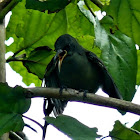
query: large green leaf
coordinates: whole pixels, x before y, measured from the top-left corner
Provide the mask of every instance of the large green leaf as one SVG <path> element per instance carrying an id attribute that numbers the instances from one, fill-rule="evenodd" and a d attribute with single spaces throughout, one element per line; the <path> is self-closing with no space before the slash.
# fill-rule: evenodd
<path id="1" fill-rule="evenodd" d="M 97 134 L 97 128 L 90 128 L 86 126 L 80 122 L 76 119 L 72 117 L 64 115 L 60 115 L 56 118 L 50 117 L 46 117 L 47 122 L 55 127 L 59 130 L 61 131 L 74 140 L 86 140 L 84 139 L 91 140 L 95 140 L 95 139 L 100 137 L 101 136 Z"/>
<path id="2" fill-rule="evenodd" d="M 101 57 L 108 70 L 111 74 L 117 86 L 122 94 L 124 99 L 127 100 L 131 100 L 133 97 L 135 93 L 136 78 L 137 70 L 137 57 L 135 45 L 131 38 L 123 34 L 119 31 L 115 31 L 115 32 L 113 35 L 105 30 L 99 23 L 98 21 L 97 23 L 95 36 L 96 38 L 96 44 L 102 51 Z"/>
<path id="3" fill-rule="evenodd" d="M 25 7 L 25 3 L 23 2 L 25 1 L 21 2 L 13 9 L 11 18 L 7 28 L 7 39 L 12 36 L 14 39 L 14 43 L 8 47 L 7 46 L 7 51 L 12 51 L 13 53 L 17 53 L 18 51 L 25 50 L 28 52 L 32 51 L 35 48 L 41 46 L 49 46 L 50 48 L 54 48 L 54 43 L 59 36 L 63 34 L 68 33 L 75 37 L 75 36 L 80 37 L 86 35 L 94 36 L 94 30 L 93 26 L 88 20 L 79 10 L 76 4 L 70 3 L 65 9 L 60 11 L 60 12 L 53 14 L 48 14 L 47 11 L 44 13 L 34 10 L 27 10 Z M 71 12 L 71 9 L 73 9 L 73 12 Z"/>
<path id="4" fill-rule="evenodd" d="M 119 140 L 117 139 L 128 140 L 132 139 L 135 140 L 139 140 L 140 138 L 140 132 L 138 132 L 138 131 L 131 128 L 128 128 L 122 124 L 118 121 L 116 121 L 113 129 L 110 133 L 109 136 L 113 138 L 113 140 Z"/>
<path id="5" fill-rule="evenodd" d="M 65 13 L 63 11 L 58 14 L 48 14 L 47 12 L 43 13 L 35 10 L 26 10 L 24 1 L 21 1 L 12 11 L 12 15 L 9 23 L 7 29 L 7 38 L 12 37 L 14 38 L 14 43 L 8 47 L 7 46 L 7 51 L 17 52 L 22 50 L 26 50 L 26 52 L 30 52 L 31 51 L 35 48 L 39 46 L 48 46 L 52 48 L 56 39 L 62 34 L 66 32 L 66 21 L 62 19 L 65 17 Z"/>
<path id="6" fill-rule="evenodd" d="M 17 86 L 13 88 L 9 87 L 6 83 L 0 83 L 0 135 L 1 135 L 6 132 L 9 132 L 10 130 L 15 131 L 20 131 L 22 130 L 24 126 L 24 121 L 23 123 L 22 117 L 21 115 L 27 111 L 29 109 L 31 101 L 29 100 L 31 99 L 26 99 L 24 93 L 25 91 L 26 90 L 21 87 Z"/>
<path id="7" fill-rule="evenodd" d="M 120 31 L 130 37 L 134 40 L 136 44 L 140 45 L 140 38 L 139 40 L 140 36 L 140 12 L 139 10 L 140 4 L 139 0 L 111 0 L 110 5 L 104 9 L 107 13 L 107 15 L 108 15 L 112 16 L 114 20 L 116 25 L 117 25 Z"/>
<path id="8" fill-rule="evenodd" d="M 20 56 L 18 55 L 26 54 L 26 59 L 31 59 L 31 51 L 40 46 L 50 46 L 48 47 L 54 49 L 54 44 L 56 40 L 59 36 L 63 34 L 68 33 L 77 38 L 78 39 L 84 37 L 89 39 L 89 42 L 88 42 L 86 47 L 91 45 L 92 43 L 93 45 L 94 33 L 94 29 L 92 23 L 90 23 L 86 17 L 80 12 L 76 4 L 72 3 L 68 5 L 65 9 L 60 11 L 61 12 L 50 14 L 48 14 L 47 11 L 45 13 L 34 10 L 27 10 L 25 7 L 25 3 L 26 2 L 22 1 L 12 10 L 12 15 L 10 21 L 10 22 L 7 28 L 7 38 L 12 37 L 14 38 L 14 42 L 9 46 L 7 48 L 7 52 L 11 50 L 14 54 L 14 58 Z M 23 66 L 21 62 L 10 62 L 11 67 L 22 76 L 23 76 L 23 81 L 28 85 L 34 82 L 36 86 L 40 86 L 40 82 L 36 79 L 38 78 L 36 76 L 34 79 L 32 74 L 28 74 L 28 76 L 25 75 L 27 75 L 27 71 L 25 67 Z M 29 70 L 29 62 L 27 67 L 29 71 L 35 74 L 40 77 L 41 79 L 44 74 L 44 67 L 46 66 L 40 67 L 39 67 L 38 71 L 39 69 L 38 75 L 36 72 Z M 40 62 L 47 65 L 50 60 L 50 57 L 46 55 L 46 58 Z M 86 39 L 80 43 L 85 45 L 83 46 L 85 46 Z M 36 65 L 32 63 L 35 67 L 38 67 L 38 63 L 37 66 Z M 71 9 L 73 9 L 73 12 L 71 12 Z M 11 60 L 14 61 L 14 59 Z"/>
<path id="9" fill-rule="evenodd" d="M 101 50 L 101 58 L 103 61 L 106 67 L 110 73 L 114 80 L 124 99 L 127 100 L 132 100 L 133 97 L 135 93 L 136 78 L 137 68 L 137 59 L 136 48 L 134 43 L 131 38 L 121 33 L 115 26 L 113 22 L 113 20 L 108 17 L 105 17 L 105 21 L 104 22 L 104 18 L 101 25 L 97 18 L 94 19 L 90 12 L 83 8 L 83 4 L 81 3 L 80 2 L 79 7 L 80 9 L 89 20 L 94 24 L 95 36 L 95 40 L 96 46 L 98 46 Z"/>

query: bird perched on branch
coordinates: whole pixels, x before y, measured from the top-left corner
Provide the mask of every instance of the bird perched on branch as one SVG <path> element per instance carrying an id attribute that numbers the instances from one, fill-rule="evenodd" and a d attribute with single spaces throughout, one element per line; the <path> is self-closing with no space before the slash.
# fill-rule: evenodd
<path id="1" fill-rule="evenodd" d="M 96 93 L 100 86 L 101 87 L 103 91 L 109 95 L 111 97 L 119 99 L 123 99 L 122 98 L 112 78 L 108 72 L 104 65 L 95 54 L 83 48 L 76 40 L 76 39 L 71 36 L 67 34 L 65 34 L 61 36 L 56 40 L 55 45 L 56 54 L 48 65 L 46 69 L 45 77 L 44 75 L 46 87 L 57 87 L 55 88 L 61 87 L 59 88 L 65 87 L 74 89 L 78 90 L 82 90 L 84 91 L 86 90 L 91 93 Z M 47 99 L 48 101 L 48 108 L 45 110 L 48 116 L 50 112 L 54 111 L 55 115 L 61 114 L 63 112 L 64 108 L 66 105 L 67 101 L 60 100 L 56 99 Z"/>

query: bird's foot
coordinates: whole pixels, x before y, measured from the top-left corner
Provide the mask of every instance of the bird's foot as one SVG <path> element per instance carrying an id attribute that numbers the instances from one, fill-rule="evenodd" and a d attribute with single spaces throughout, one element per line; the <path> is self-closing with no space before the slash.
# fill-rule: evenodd
<path id="1" fill-rule="evenodd" d="M 67 91 L 67 87 L 63 85 L 62 87 L 61 85 L 59 92 L 61 96 L 64 89 Z"/>
<path id="2" fill-rule="evenodd" d="M 88 96 L 86 95 L 88 92 L 88 90 L 86 90 L 80 89 L 79 92 L 83 92 L 83 100 Z"/>

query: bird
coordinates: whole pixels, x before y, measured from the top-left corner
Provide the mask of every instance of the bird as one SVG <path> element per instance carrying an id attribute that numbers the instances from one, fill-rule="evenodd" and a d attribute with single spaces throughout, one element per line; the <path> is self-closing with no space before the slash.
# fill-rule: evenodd
<path id="1" fill-rule="evenodd" d="M 102 61 L 92 52 L 82 47 L 75 38 L 68 34 L 63 34 L 65 35 L 61 35 L 56 41 L 55 44 L 55 48 L 56 54 L 48 65 L 44 76 L 45 82 L 46 87 L 63 88 L 62 87 L 70 88 L 81 91 L 79 90 L 87 91 L 91 93 L 96 93 L 99 88 L 102 88 L 103 91 L 111 97 L 119 99 L 123 99 L 115 83 L 106 68 Z M 48 104 L 48 106 L 46 110 L 45 110 L 47 115 L 48 115 L 53 111 L 55 115 L 56 116 L 63 113 L 65 107 L 66 107 L 67 102 L 68 101 L 49 98 L 48 100 L 47 98 Z"/>

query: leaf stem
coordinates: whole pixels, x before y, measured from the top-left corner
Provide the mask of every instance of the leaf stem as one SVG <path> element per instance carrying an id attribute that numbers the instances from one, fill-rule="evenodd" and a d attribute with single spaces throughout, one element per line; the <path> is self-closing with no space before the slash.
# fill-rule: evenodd
<path id="1" fill-rule="evenodd" d="M 96 5 L 101 9 L 103 8 L 103 3 L 99 0 L 91 0 L 91 2 L 92 2 Z"/>
<path id="2" fill-rule="evenodd" d="M 91 9 L 89 5 L 88 4 L 87 0 L 84 0 L 85 4 L 93 16 L 96 17 L 96 16 L 92 10 Z"/>

